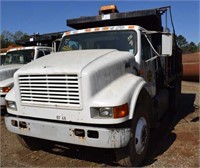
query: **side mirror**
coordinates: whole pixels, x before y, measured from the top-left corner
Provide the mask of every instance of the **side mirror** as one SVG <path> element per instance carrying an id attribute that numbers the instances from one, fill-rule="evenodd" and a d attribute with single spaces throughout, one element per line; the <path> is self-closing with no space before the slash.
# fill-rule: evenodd
<path id="1" fill-rule="evenodd" d="M 171 56 L 172 55 L 173 41 L 173 35 L 171 34 L 162 34 L 162 52 L 161 56 Z"/>

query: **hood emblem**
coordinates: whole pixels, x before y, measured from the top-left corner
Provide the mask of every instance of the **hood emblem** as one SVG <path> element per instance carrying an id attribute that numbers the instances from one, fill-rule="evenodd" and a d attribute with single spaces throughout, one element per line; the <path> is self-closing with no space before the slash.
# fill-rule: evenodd
<path id="1" fill-rule="evenodd" d="M 52 66 L 45 66 L 42 68 L 52 68 Z"/>

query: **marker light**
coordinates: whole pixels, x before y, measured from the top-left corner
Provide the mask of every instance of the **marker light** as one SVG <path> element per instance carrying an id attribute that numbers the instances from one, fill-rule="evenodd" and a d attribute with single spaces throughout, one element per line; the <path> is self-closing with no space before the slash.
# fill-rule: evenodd
<path id="1" fill-rule="evenodd" d="M 109 5 L 107 6 L 102 6 L 99 11 L 99 15 L 113 13 L 119 13 L 116 5 Z"/>

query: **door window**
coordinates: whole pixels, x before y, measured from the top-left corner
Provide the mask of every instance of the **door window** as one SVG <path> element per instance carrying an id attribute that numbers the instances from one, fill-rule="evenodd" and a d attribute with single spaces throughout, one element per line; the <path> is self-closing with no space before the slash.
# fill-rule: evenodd
<path id="1" fill-rule="evenodd" d="M 143 34 L 142 37 L 142 59 L 145 61 L 151 58 L 151 52 L 152 54 L 151 48 L 147 40 Z"/>
<path id="2" fill-rule="evenodd" d="M 43 51 L 39 50 L 37 58 L 43 57 L 45 55 Z"/>

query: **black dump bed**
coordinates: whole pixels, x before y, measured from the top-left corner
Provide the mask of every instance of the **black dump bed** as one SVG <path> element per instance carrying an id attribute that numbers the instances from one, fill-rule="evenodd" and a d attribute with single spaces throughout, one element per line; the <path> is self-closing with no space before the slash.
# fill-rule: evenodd
<path id="1" fill-rule="evenodd" d="M 43 34 L 35 34 L 30 36 L 25 40 L 20 40 L 16 41 L 16 45 L 17 44 L 24 46 L 37 46 L 39 44 L 43 46 L 47 46 L 51 47 L 52 46 L 52 42 L 57 39 L 61 38 L 63 34 L 66 31 L 61 31 L 63 32 L 58 32 Z"/>
<path id="2" fill-rule="evenodd" d="M 112 13 L 106 16 L 107 15 L 102 15 L 86 17 L 82 17 L 78 18 L 70 19 L 67 20 L 67 26 L 71 27 L 75 29 L 82 29 L 96 27 L 110 26 L 121 25 L 138 25 L 148 30 L 161 31 L 162 31 L 163 28 L 162 27 L 161 17 L 163 9 L 165 9 L 165 7 L 161 8 L 159 8 L 143 10 L 134 11 L 119 13 Z"/>

